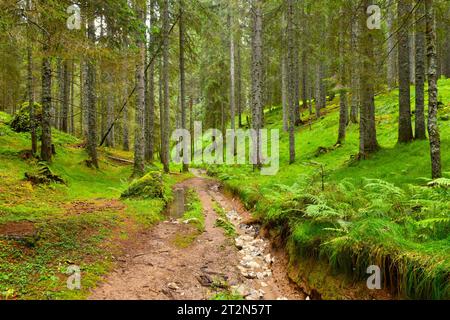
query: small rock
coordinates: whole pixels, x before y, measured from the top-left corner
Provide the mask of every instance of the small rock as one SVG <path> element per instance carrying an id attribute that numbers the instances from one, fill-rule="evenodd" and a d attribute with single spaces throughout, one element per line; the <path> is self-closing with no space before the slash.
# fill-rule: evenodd
<path id="1" fill-rule="evenodd" d="M 279 301 L 285 301 L 289 300 L 285 297 L 280 297 L 276 299 Z"/>
<path id="2" fill-rule="evenodd" d="M 169 289 L 176 291 L 180 289 L 178 285 L 175 283 L 168 283 L 167 286 Z"/>
<path id="3" fill-rule="evenodd" d="M 268 287 L 268 284 L 265 282 L 261 282 L 261 286 L 264 287 Z"/>
<path id="4" fill-rule="evenodd" d="M 309 296 L 306 296 L 308 297 L 304 300 L 309 301 L 311 300 Z"/>

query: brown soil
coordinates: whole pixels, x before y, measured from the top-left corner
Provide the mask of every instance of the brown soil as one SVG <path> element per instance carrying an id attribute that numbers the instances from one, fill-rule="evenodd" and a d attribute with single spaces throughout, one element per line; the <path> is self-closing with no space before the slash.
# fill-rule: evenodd
<path id="1" fill-rule="evenodd" d="M 36 231 L 34 225 L 30 222 L 24 221 L 22 222 L 13 222 L 2 224 L 0 226 L 0 236 L 13 237 L 25 237 L 34 235 Z"/>
<path id="2" fill-rule="evenodd" d="M 82 214 L 98 212 L 109 211 L 119 211 L 125 208 L 124 204 L 117 200 L 112 200 L 98 199 L 91 201 L 76 201 L 69 204 L 65 207 L 67 214 Z"/>
<path id="3" fill-rule="evenodd" d="M 211 298 L 215 293 L 228 286 L 249 285 L 258 290 L 255 284 L 258 280 L 250 280 L 243 277 L 237 267 L 240 261 L 240 256 L 233 239 L 225 235 L 223 230 L 214 226 L 217 219 L 217 215 L 213 208 L 214 200 L 227 210 L 235 209 L 245 218 L 249 218 L 250 214 L 244 210 L 238 201 L 228 198 L 219 191 L 216 182 L 201 177 L 197 177 L 181 183 L 176 187 L 188 187 L 196 190 L 202 203 L 205 216 L 205 232 L 197 236 L 190 246 L 184 248 L 176 244 L 182 236 L 190 237 L 194 234 L 191 227 L 175 220 L 162 222 L 151 229 L 139 232 L 133 241 L 129 241 L 125 250 L 127 254 L 117 259 L 116 269 L 109 275 L 99 287 L 93 290 L 90 299 L 94 300 L 139 299 L 150 300 L 154 299 L 163 300 L 198 300 Z M 276 260 L 272 268 L 273 276 L 266 282 L 268 286 L 264 288 L 265 294 L 264 299 L 276 299 L 282 297 L 290 299 L 305 299 L 304 294 L 292 283 L 288 279 L 282 256 L 274 254 Z"/>

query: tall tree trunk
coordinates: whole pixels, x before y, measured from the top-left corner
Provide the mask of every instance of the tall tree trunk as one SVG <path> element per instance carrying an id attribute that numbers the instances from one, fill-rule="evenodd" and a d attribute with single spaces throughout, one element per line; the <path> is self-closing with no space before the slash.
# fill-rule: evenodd
<path id="1" fill-rule="evenodd" d="M 360 123 L 360 157 L 365 158 L 371 153 L 376 152 L 379 148 L 376 135 L 375 110 L 374 83 L 375 66 L 373 31 L 368 29 L 366 25 L 367 18 L 366 15 L 366 8 L 370 5 L 369 0 L 363 0 L 362 10 L 360 13 L 360 51 L 362 54 L 361 87 L 361 100 Z"/>
<path id="2" fill-rule="evenodd" d="M 295 56 L 296 52 L 295 48 L 294 19 L 294 4 L 293 0 L 287 0 L 287 12 L 286 16 L 287 22 L 287 64 L 288 70 L 287 74 L 288 90 L 289 126 L 289 142 L 290 150 L 289 148 L 290 164 L 295 163 L 296 156 L 295 141 L 295 105 L 295 87 L 296 83 L 295 76 Z"/>
<path id="3" fill-rule="evenodd" d="M 351 69 L 351 102 L 350 121 L 355 124 L 359 123 L 358 122 L 358 111 L 360 107 L 360 60 L 357 54 L 356 56 L 355 54 Z M 352 23 L 351 48 L 352 53 L 357 52 L 358 46 L 358 21 Z"/>
<path id="4" fill-rule="evenodd" d="M 130 151 L 129 127 L 129 109 L 128 104 L 126 104 L 123 110 L 122 127 L 122 147 L 124 151 Z M 124 80 L 123 87 L 123 96 L 126 100 L 129 94 L 128 89 L 128 74 L 127 76 L 128 69 L 126 65 L 124 67 L 123 82 Z"/>
<path id="5" fill-rule="evenodd" d="M 154 162 L 154 136 L 155 114 L 155 83 L 154 79 L 155 75 L 155 64 L 156 63 L 152 62 L 149 67 L 147 72 L 146 109 L 146 131 L 145 156 L 146 160 L 150 162 Z M 156 1 L 150 1 L 150 23 L 151 29 L 155 23 L 155 11 L 154 2 Z M 153 36 L 151 33 L 149 40 L 149 45 L 148 49 L 149 57 L 151 57 L 153 53 Z"/>
<path id="6" fill-rule="evenodd" d="M 106 139 L 106 146 L 113 148 L 115 147 L 115 129 L 113 124 L 114 122 L 114 114 L 115 116 L 114 107 L 114 96 L 113 94 L 114 90 L 112 85 L 113 81 L 112 75 L 110 70 L 107 70 L 105 78 L 108 88 L 107 87 L 108 92 L 106 96 L 106 127 L 111 129 Z"/>
<path id="7" fill-rule="evenodd" d="M 70 75 L 68 61 L 64 60 L 62 68 L 63 68 L 62 73 L 63 78 L 62 87 L 63 88 L 62 93 L 62 103 L 59 105 L 61 106 L 60 113 L 60 130 L 67 133 L 68 131 L 68 116 L 69 112 L 70 94 Z"/>
<path id="8" fill-rule="evenodd" d="M 261 168 L 261 149 L 260 138 L 261 140 L 260 130 L 262 126 L 263 98 L 263 54 L 262 50 L 263 46 L 263 34 L 262 36 L 263 29 L 262 4 L 263 4 L 262 0 L 252 0 L 253 23 L 252 44 L 252 64 L 251 68 L 252 84 L 252 127 L 256 132 L 256 148 L 254 148 L 255 155 L 254 163 L 256 168 Z"/>
<path id="9" fill-rule="evenodd" d="M 74 89 L 75 87 L 75 60 L 72 60 L 70 76 L 70 116 L 69 114 L 70 120 L 70 133 L 75 136 L 75 117 L 74 113 L 75 93 Z"/>
<path id="10" fill-rule="evenodd" d="M 46 39 L 46 35 L 44 32 L 44 37 L 47 41 L 44 40 L 43 50 L 42 71 L 42 94 L 41 92 L 42 100 L 42 124 L 41 147 L 41 159 L 44 161 L 51 162 L 52 158 L 52 136 L 51 132 L 52 112 L 52 97 L 51 93 L 52 81 L 52 77 L 51 62 L 49 56 L 49 50 L 48 39 Z"/>
<path id="11" fill-rule="evenodd" d="M 98 168 L 97 145 L 97 115 L 95 87 L 96 75 L 96 70 L 93 57 L 89 57 L 87 63 L 87 75 L 86 87 L 88 99 L 87 104 L 87 115 L 88 119 L 87 134 L 87 143 L 86 147 L 90 160 L 90 164 L 96 168 Z M 91 17 L 88 22 L 88 37 L 92 46 L 96 45 L 95 44 L 96 39 L 95 30 L 95 17 Z"/>
<path id="12" fill-rule="evenodd" d="M 33 66 L 33 53 L 32 48 L 30 45 L 27 49 L 28 64 L 27 62 L 28 74 L 27 85 L 29 106 L 30 110 L 30 119 L 31 137 L 31 141 L 32 153 L 34 156 L 37 152 L 37 139 L 36 130 L 35 113 L 34 102 L 35 104 L 34 89 Z"/>
<path id="13" fill-rule="evenodd" d="M 416 53 L 415 61 L 416 65 L 415 70 L 416 74 L 415 79 L 415 139 L 422 140 L 426 139 L 426 129 L 424 112 L 425 98 L 425 75 L 426 71 L 425 64 L 425 54 L 426 38 L 425 34 L 426 30 L 425 5 L 422 0 L 417 0 L 416 20 L 415 43 L 415 55 Z"/>
<path id="14" fill-rule="evenodd" d="M 145 70 L 146 50 L 145 41 L 139 36 L 137 43 L 138 50 L 139 50 L 136 63 L 136 97 L 135 120 L 134 149 L 134 170 L 133 175 L 137 177 L 142 176 L 145 170 L 145 156 L 144 152 L 145 132 L 144 114 L 145 108 Z M 141 5 L 136 2 L 136 9 L 138 18 L 145 24 L 145 17 L 144 10 Z"/>
<path id="15" fill-rule="evenodd" d="M 61 130 L 61 118 L 64 101 L 64 70 L 63 63 L 62 59 L 58 57 L 56 60 L 57 83 L 57 89 L 58 95 L 56 101 L 56 103 L 53 103 L 52 108 L 53 106 L 53 125 L 56 129 Z"/>
<path id="16" fill-rule="evenodd" d="M 322 99 L 323 93 L 322 95 L 323 86 L 322 81 L 323 83 L 323 62 L 319 61 L 317 64 L 316 69 L 316 82 L 315 105 L 316 119 L 319 119 L 321 116 L 322 103 Z"/>
<path id="17" fill-rule="evenodd" d="M 237 45 L 237 101 L 238 121 L 238 125 L 241 129 L 243 125 L 242 120 L 243 105 L 242 84 L 242 70 L 241 49 L 241 39 L 240 30 Z"/>
<path id="18" fill-rule="evenodd" d="M 288 100 L 287 95 L 288 97 L 287 78 L 287 67 L 286 56 L 284 48 L 284 43 L 281 49 L 281 70 L 282 102 L 283 125 L 283 130 L 288 133 L 289 127 L 289 111 Z"/>
<path id="19" fill-rule="evenodd" d="M 287 66 L 286 47 L 287 43 L 286 24 L 286 13 L 283 13 L 281 22 L 282 24 L 280 39 L 281 39 L 280 53 L 281 83 L 282 109 L 283 125 L 283 130 L 288 133 L 289 127 L 289 112 L 288 99 Z"/>
<path id="20" fill-rule="evenodd" d="M 411 7 L 407 1 L 399 0 L 398 3 L 398 16 L 399 24 L 403 26 L 399 31 L 398 39 L 399 45 L 399 117 L 398 140 L 399 143 L 406 143 L 413 140 L 413 134 L 411 118 L 410 87 L 410 53 L 408 33 L 408 22 L 406 19 L 409 15 Z"/>
<path id="21" fill-rule="evenodd" d="M 302 55 L 302 92 L 303 108 L 308 108 L 308 96 L 307 98 L 308 92 L 307 94 L 308 88 L 308 58 L 306 50 L 304 48 Z M 312 112 L 312 108 L 309 107 L 309 113 L 311 116 Z"/>
<path id="22" fill-rule="evenodd" d="M 437 70 L 436 47 L 436 24 L 433 0 L 425 0 L 426 10 L 426 30 L 427 48 L 428 72 L 429 98 L 428 130 L 430 141 L 430 147 L 432 170 L 432 178 L 435 179 L 442 177 L 440 137 L 439 127 L 437 122 L 438 104 Z"/>
<path id="23" fill-rule="evenodd" d="M 346 138 L 346 132 L 348 121 L 347 91 L 346 69 L 345 48 L 345 35 L 344 31 L 345 25 L 344 20 L 341 20 L 341 29 L 339 35 L 339 58 L 340 62 L 339 73 L 341 89 L 340 92 L 340 104 L 339 127 L 337 145 L 344 143 Z M 344 10 L 342 7 L 341 14 L 344 17 Z"/>
<path id="24" fill-rule="evenodd" d="M 180 68 L 180 97 L 181 119 L 181 128 L 187 131 L 186 114 L 186 103 L 185 64 L 185 30 L 184 7 L 184 1 L 180 0 L 179 25 L 179 29 L 180 33 L 179 37 L 180 45 L 180 62 L 179 60 Z M 188 163 L 185 163 L 183 153 L 183 172 L 188 172 L 189 168 Z M 234 69 L 234 47 L 233 50 L 233 60 L 232 64 Z M 232 125 L 234 125 L 234 116 L 232 119 Z M 234 112 L 234 104 L 232 107 L 232 112 Z M 232 83 L 234 84 L 234 79 L 232 79 Z M 233 93 L 233 100 L 234 98 L 234 91 Z M 234 43 L 232 38 L 231 42 Z"/>
<path id="25" fill-rule="evenodd" d="M 163 80 L 164 97 L 163 118 L 161 119 L 162 131 L 162 148 L 161 153 L 163 166 L 166 173 L 170 173 L 170 168 L 169 164 L 170 158 L 169 142 L 170 118 L 170 108 L 169 81 L 169 0 L 163 0 L 162 14 L 163 18 L 163 68 L 162 72 Z"/>
<path id="26" fill-rule="evenodd" d="M 396 0 L 389 0 L 388 6 L 388 10 L 387 23 L 388 29 L 387 52 L 388 56 L 387 67 L 387 79 L 389 91 L 395 88 L 397 84 L 397 79 L 398 71 L 397 73 L 398 54 L 398 50 L 396 45 L 396 41 L 394 33 L 395 31 L 394 23 L 395 19 L 395 10 Z"/>

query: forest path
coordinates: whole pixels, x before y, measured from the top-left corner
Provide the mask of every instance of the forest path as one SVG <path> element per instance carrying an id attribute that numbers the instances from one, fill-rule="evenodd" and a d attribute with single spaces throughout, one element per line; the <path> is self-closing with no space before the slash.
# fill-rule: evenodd
<path id="1" fill-rule="evenodd" d="M 140 232 L 126 247 L 126 254 L 119 258 L 116 268 L 99 287 L 93 290 L 89 299 L 96 300 L 136 299 L 153 300 L 198 300 L 209 299 L 222 290 L 226 291 L 237 292 L 249 300 L 273 300 L 278 299 L 303 300 L 307 297 L 288 279 L 284 254 L 271 251 L 269 241 L 259 237 L 259 227 L 245 225 L 240 222 L 252 217 L 236 199 L 231 199 L 220 191 L 219 184 L 215 181 L 201 176 L 201 171 L 194 170 L 195 177 L 177 185 L 177 187 L 194 189 L 198 194 L 202 204 L 205 217 L 205 231 L 201 234 L 185 249 L 177 245 L 177 239 L 195 234 L 193 227 L 176 220 L 165 221 L 147 230 Z M 222 207 L 227 216 L 234 226 L 237 234 L 232 237 L 225 235 L 224 229 L 216 227 L 216 222 L 219 216 L 214 208 L 218 206 Z"/>

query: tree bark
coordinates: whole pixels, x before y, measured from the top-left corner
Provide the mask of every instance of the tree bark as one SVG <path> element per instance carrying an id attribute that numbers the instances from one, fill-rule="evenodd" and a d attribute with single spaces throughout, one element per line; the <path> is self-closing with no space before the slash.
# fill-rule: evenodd
<path id="1" fill-rule="evenodd" d="M 36 131 L 35 112 L 34 105 L 35 101 L 34 92 L 34 88 L 33 65 L 33 55 L 32 48 L 30 45 L 27 49 L 27 53 L 28 61 L 27 65 L 28 71 L 27 87 L 28 93 L 28 99 L 30 111 L 30 119 L 31 139 L 31 143 L 32 153 L 34 156 L 37 152 L 37 140 Z"/>
<path id="2" fill-rule="evenodd" d="M 399 90 L 399 117 L 398 140 L 399 143 L 406 143 L 413 140 L 413 134 L 411 118 L 410 86 L 410 50 L 408 32 L 408 27 L 407 29 L 408 22 L 405 18 L 409 15 L 411 7 L 408 2 L 403 0 L 398 0 L 398 18 L 399 24 L 403 26 L 399 30 L 398 38 L 399 46 Z"/>
<path id="3" fill-rule="evenodd" d="M 42 100 L 42 124 L 41 147 L 41 159 L 44 161 L 51 162 L 52 158 L 52 135 L 51 131 L 52 113 L 52 97 L 51 93 L 52 81 L 52 77 L 51 62 L 49 56 L 49 51 L 48 40 L 46 34 L 44 33 L 43 55 L 42 66 L 42 94 L 41 92 Z"/>
<path id="4" fill-rule="evenodd" d="M 432 178 L 435 179 L 442 177 L 440 137 L 440 133 L 437 119 L 438 107 L 437 67 L 436 50 L 436 24 L 433 0 L 425 0 L 426 12 L 426 29 L 427 49 L 428 71 L 429 100 L 428 130 L 430 142 L 430 149 L 432 169 Z"/>
<path id="5" fill-rule="evenodd" d="M 358 111 L 360 107 L 360 58 L 355 54 L 351 69 L 351 102 L 350 121 L 355 124 L 359 123 L 358 122 Z M 357 52 L 358 46 L 358 21 L 352 23 L 351 47 L 351 51 L 354 53 Z"/>
<path id="6" fill-rule="evenodd" d="M 156 63 L 152 62 L 149 67 L 147 72 L 146 109 L 146 131 L 145 156 L 146 160 L 150 162 L 154 162 L 154 146 L 155 106 L 155 83 L 154 79 L 155 73 L 155 64 Z M 154 1 L 151 1 L 150 6 L 150 27 L 152 28 L 155 23 L 155 12 Z M 153 53 L 153 42 L 154 40 L 152 34 L 150 34 L 148 52 L 150 57 Z"/>
<path id="7" fill-rule="evenodd" d="M 387 50 L 388 57 L 387 66 L 387 78 L 388 86 L 389 90 L 393 90 L 397 84 L 397 79 L 398 71 L 397 73 L 398 54 L 398 50 L 396 44 L 396 40 L 394 35 L 395 29 L 394 25 L 395 17 L 395 10 L 396 0 L 389 0 L 388 7 L 387 25 L 388 29 Z"/>
<path id="8" fill-rule="evenodd" d="M 70 94 L 70 75 L 68 61 L 64 60 L 62 67 L 62 74 L 63 78 L 62 85 L 62 100 L 60 114 L 60 130 L 67 133 L 68 131 L 68 116 L 69 112 Z"/>
<path id="9" fill-rule="evenodd" d="M 179 25 L 179 29 L 180 33 L 179 37 L 180 45 L 180 62 L 179 60 L 180 68 L 180 97 L 181 119 L 181 128 L 187 131 L 186 114 L 186 95 L 185 64 L 185 30 L 184 7 L 184 1 L 180 0 Z M 233 88 L 233 101 L 232 110 L 233 114 L 232 121 L 232 126 L 234 126 L 234 78 L 232 78 Z M 234 44 L 233 37 L 231 37 L 232 49 L 232 64 L 234 69 L 234 49 L 233 44 Z M 182 165 L 183 172 L 189 172 L 189 165 L 183 161 L 183 167 Z M 234 76 L 234 70 L 232 72 Z"/>
<path id="10" fill-rule="evenodd" d="M 295 116 L 295 97 L 296 99 L 295 90 L 296 81 L 295 78 L 295 53 L 296 55 L 294 36 L 294 5 L 293 0 L 287 0 L 287 12 L 286 16 L 287 22 L 287 64 L 288 70 L 287 74 L 288 96 L 289 122 L 289 154 L 290 164 L 294 164 L 296 159 L 295 138 L 295 124 L 296 120 Z"/>
<path id="11" fill-rule="evenodd" d="M 252 72 L 251 74 L 252 78 L 252 127 L 256 132 L 257 139 L 256 140 L 256 148 L 254 148 L 255 163 L 255 167 L 259 168 L 261 167 L 260 130 L 262 126 L 263 98 L 263 54 L 262 50 L 263 46 L 263 37 L 262 4 L 263 4 L 262 0 L 252 0 L 253 23 L 252 42 L 252 64 L 251 68 Z"/>
<path id="12" fill-rule="evenodd" d="M 145 108 L 145 70 L 146 50 L 145 41 L 142 37 L 144 35 L 138 35 L 137 45 L 138 49 L 138 54 L 136 64 L 136 97 L 135 120 L 134 149 L 134 170 L 133 175 L 136 177 L 143 176 L 145 169 L 145 156 L 144 152 L 145 132 L 144 114 Z M 141 5 L 136 2 L 136 9 L 139 20 L 143 23 L 145 23 L 145 17 L 144 10 Z"/>
<path id="13" fill-rule="evenodd" d="M 366 25 L 366 8 L 370 5 L 369 0 L 364 0 L 363 3 L 362 10 L 360 13 L 360 52 L 362 53 L 361 78 L 361 99 L 360 122 L 360 157 L 365 158 L 370 154 L 376 152 L 379 148 L 376 135 L 375 110 L 374 85 L 374 79 L 373 75 L 376 74 L 375 67 L 374 46 L 373 31 L 368 29 Z"/>
<path id="14" fill-rule="evenodd" d="M 163 129 L 162 142 L 162 148 L 161 153 L 163 166 L 166 173 L 170 172 L 169 158 L 170 158 L 169 142 L 170 118 L 170 108 L 169 81 L 169 0 L 163 0 L 163 6 L 162 10 L 163 20 L 163 67 L 162 73 L 163 79 L 164 98 L 163 119 L 161 119 L 161 124 Z"/>
<path id="15" fill-rule="evenodd" d="M 93 167 L 98 168 L 97 145 L 97 121 L 96 98 L 95 89 L 96 73 L 94 61 L 94 57 L 89 57 L 87 63 L 87 72 L 86 87 L 88 99 L 87 104 L 87 116 L 88 120 L 87 137 L 87 143 L 86 148 L 90 159 L 90 163 Z M 88 37 L 92 46 L 94 46 L 96 38 L 95 31 L 95 17 L 91 17 L 88 22 Z"/>
<path id="16" fill-rule="evenodd" d="M 425 52 L 426 40 L 425 35 L 426 29 L 425 6 L 422 0 L 417 0 L 416 20 L 415 43 L 415 55 L 416 53 L 415 61 L 416 65 L 415 70 L 416 74 L 415 79 L 415 139 L 420 140 L 426 139 L 426 129 L 424 112 L 425 98 L 425 75 L 426 71 L 425 64 Z"/>

